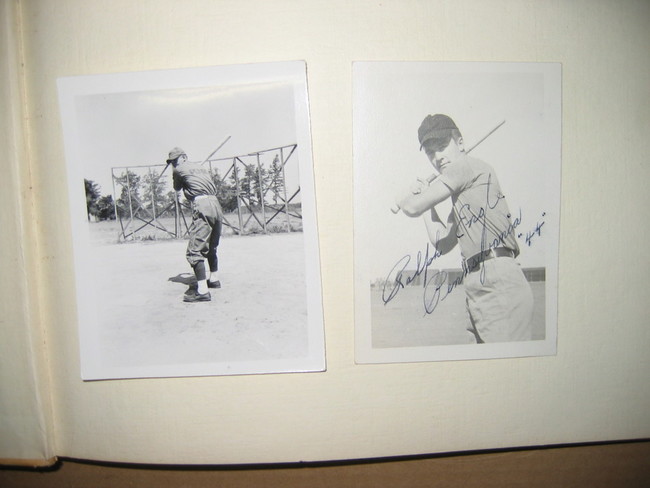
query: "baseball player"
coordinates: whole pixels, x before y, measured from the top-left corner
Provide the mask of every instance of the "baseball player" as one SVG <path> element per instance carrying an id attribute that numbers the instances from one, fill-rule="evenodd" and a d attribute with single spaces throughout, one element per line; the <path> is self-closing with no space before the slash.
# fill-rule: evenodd
<path id="1" fill-rule="evenodd" d="M 420 146 L 439 175 L 431 182 L 419 180 L 408 195 L 398 202 L 404 214 L 410 217 L 423 216 L 431 242 L 441 254 L 449 253 L 458 243 L 463 261 L 463 279 L 470 322 L 468 329 L 477 343 L 523 341 L 532 340 L 532 322 L 533 298 L 531 288 L 515 258 L 519 253 L 512 216 L 498 182 L 494 169 L 486 163 L 467 154 L 461 133 L 453 120 L 446 114 L 427 115 L 419 127 L 418 134 Z M 445 225 L 437 214 L 435 205 L 449 198 L 452 202 L 452 210 Z"/>
<path id="2" fill-rule="evenodd" d="M 189 240 L 186 253 L 186 258 L 193 270 L 197 280 L 197 288 L 195 292 L 184 297 L 184 301 L 192 303 L 211 301 L 211 296 L 208 288 L 221 288 L 221 283 L 217 276 L 218 268 L 217 248 L 219 244 L 222 229 L 223 213 L 217 197 L 217 189 L 207 168 L 200 164 L 189 162 L 186 154 L 180 147 L 175 147 L 169 152 L 167 163 L 173 165 L 173 186 L 179 201 L 184 193 L 186 199 L 191 202 L 192 212 L 192 221 L 189 231 Z M 206 272 L 204 259 L 208 259 L 209 277 Z"/>

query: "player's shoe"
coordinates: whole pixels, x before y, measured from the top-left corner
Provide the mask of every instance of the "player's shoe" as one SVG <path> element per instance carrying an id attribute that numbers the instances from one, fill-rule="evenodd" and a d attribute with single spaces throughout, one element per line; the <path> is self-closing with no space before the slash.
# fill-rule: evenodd
<path id="1" fill-rule="evenodd" d="M 221 285 L 220 280 L 213 281 L 207 280 L 208 288 L 211 288 L 216 289 L 221 288 Z"/>
<path id="2" fill-rule="evenodd" d="M 209 292 L 208 292 L 204 294 L 192 293 L 194 294 L 185 295 L 183 302 L 189 302 L 187 303 L 204 302 L 211 301 L 211 296 Z"/>

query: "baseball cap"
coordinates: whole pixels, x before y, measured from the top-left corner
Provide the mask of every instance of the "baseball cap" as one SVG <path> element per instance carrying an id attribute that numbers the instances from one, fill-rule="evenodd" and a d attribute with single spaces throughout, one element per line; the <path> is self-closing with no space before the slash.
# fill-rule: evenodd
<path id="1" fill-rule="evenodd" d="M 173 149 L 169 151 L 167 162 L 169 164 L 180 156 L 186 154 L 184 150 L 179 147 L 174 147 Z"/>
<path id="2" fill-rule="evenodd" d="M 432 139 L 436 139 L 441 144 L 447 144 L 451 138 L 453 129 L 458 130 L 457 126 L 449 116 L 442 114 L 436 114 L 434 115 L 427 115 L 421 124 L 418 130 L 418 136 L 421 150 L 425 142 Z"/>

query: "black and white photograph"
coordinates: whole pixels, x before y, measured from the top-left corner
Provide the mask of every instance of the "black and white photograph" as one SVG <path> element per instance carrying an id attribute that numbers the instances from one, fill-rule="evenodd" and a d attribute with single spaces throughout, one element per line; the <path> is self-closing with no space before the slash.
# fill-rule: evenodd
<path id="1" fill-rule="evenodd" d="M 557 296 L 561 147 L 561 64 L 555 63 L 391 62 L 358 62 L 353 65 L 355 357 L 357 363 L 415 362 L 555 355 L 557 345 Z"/>
<path id="2" fill-rule="evenodd" d="M 67 77 L 57 80 L 65 146 L 75 269 L 81 372 L 83 380 L 305 372 L 325 370 L 323 317 L 306 70 L 305 62 L 295 61 Z"/>

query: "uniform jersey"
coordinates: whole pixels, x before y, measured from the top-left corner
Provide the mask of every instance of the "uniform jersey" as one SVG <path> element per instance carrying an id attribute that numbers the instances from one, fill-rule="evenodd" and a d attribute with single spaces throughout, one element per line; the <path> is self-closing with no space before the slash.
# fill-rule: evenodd
<path id="1" fill-rule="evenodd" d="M 187 161 L 177 165 L 173 170 L 173 178 L 174 190 L 178 191 L 182 189 L 187 200 L 193 201 L 195 197 L 202 195 L 217 195 L 217 189 L 215 184 L 208 169 L 200 164 Z"/>
<path id="2" fill-rule="evenodd" d="M 519 254 L 519 248 L 516 239 L 513 219 L 493 168 L 485 162 L 471 157 L 467 156 L 448 164 L 442 168 L 440 179 L 452 192 L 453 214 L 458 225 L 457 236 L 463 259 L 467 259 L 477 254 L 493 248 L 505 247 L 513 251 L 515 256 Z"/>

